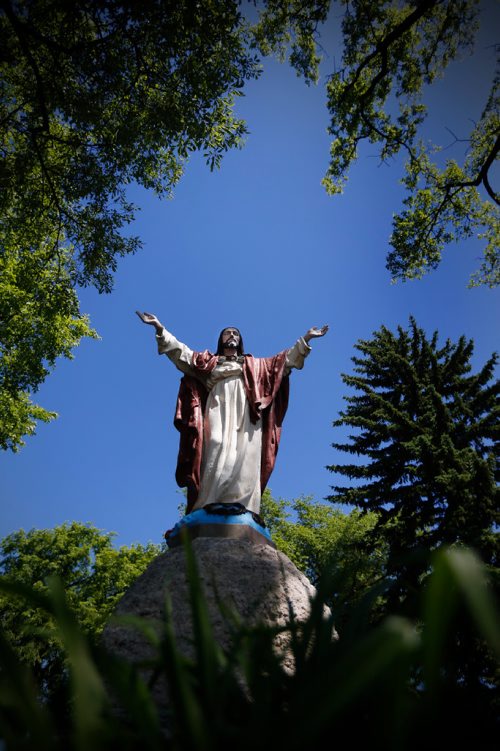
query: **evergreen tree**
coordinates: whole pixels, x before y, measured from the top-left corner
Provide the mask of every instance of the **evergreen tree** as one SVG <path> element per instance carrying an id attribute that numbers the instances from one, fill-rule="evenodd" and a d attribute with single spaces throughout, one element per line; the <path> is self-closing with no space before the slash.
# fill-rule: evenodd
<path id="1" fill-rule="evenodd" d="M 353 375 L 343 375 L 344 382 L 358 392 L 346 398 L 348 407 L 333 424 L 338 428 L 347 427 L 357 429 L 346 442 L 333 444 L 334 449 L 367 459 L 348 464 L 333 464 L 329 470 L 355 481 L 348 486 L 335 485 L 329 500 L 356 506 L 365 511 L 376 511 L 379 517 L 374 533 L 385 540 L 389 547 L 388 574 L 399 579 L 394 591 L 398 599 L 410 593 L 426 570 L 426 564 L 418 555 L 445 545 L 460 543 L 475 548 L 491 568 L 498 565 L 498 537 L 494 527 L 499 523 L 498 502 L 498 398 L 500 382 L 492 380 L 497 357 L 493 354 L 476 375 L 471 373 L 472 341 L 461 337 L 455 345 L 449 340 L 439 347 L 437 331 L 429 340 L 411 317 L 408 331 L 399 326 L 396 335 L 383 326 L 368 340 L 360 340 L 356 346 L 361 355 L 352 358 L 355 366 Z"/>
<path id="2" fill-rule="evenodd" d="M 350 464 L 334 464 L 328 469 L 355 482 L 348 486 L 335 485 L 329 500 L 353 505 L 367 512 L 377 512 L 378 520 L 371 534 L 373 543 L 387 545 L 387 574 L 392 583 L 384 610 L 390 613 L 402 611 L 418 618 L 421 584 L 426 584 L 431 565 L 430 552 L 448 545 L 467 545 L 476 549 L 487 565 L 497 585 L 499 577 L 498 492 L 499 381 L 492 378 L 497 355 L 492 355 L 477 374 L 470 374 L 474 342 L 462 336 L 455 345 L 449 340 L 439 347 L 437 331 L 429 338 L 411 317 L 408 331 L 399 326 L 396 334 L 382 326 L 370 340 L 359 340 L 356 347 L 362 355 L 353 357 L 354 375 L 343 375 L 343 381 L 357 392 L 347 398 L 347 408 L 334 423 L 335 428 L 355 428 L 346 442 L 333 444 L 334 449 L 363 458 Z M 500 708 L 494 689 L 500 671 L 485 643 L 474 635 L 470 620 L 463 609 L 457 616 L 454 641 L 448 648 L 443 679 L 456 707 L 484 707 L 491 717 L 497 716 Z M 442 590 L 440 598 L 453 598 L 452 593 Z M 421 675 L 414 675 L 415 685 L 421 680 Z"/>

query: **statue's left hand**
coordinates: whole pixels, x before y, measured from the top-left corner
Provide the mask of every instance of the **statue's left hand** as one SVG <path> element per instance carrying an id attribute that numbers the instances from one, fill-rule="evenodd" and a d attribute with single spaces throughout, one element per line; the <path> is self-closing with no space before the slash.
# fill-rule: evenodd
<path id="1" fill-rule="evenodd" d="M 311 327 L 304 336 L 304 339 L 307 343 L 311 339 L 321 337 L 327 333 L 329 329 L 329 325 L 325 325 L 320 328 L 316 327 Z"/>

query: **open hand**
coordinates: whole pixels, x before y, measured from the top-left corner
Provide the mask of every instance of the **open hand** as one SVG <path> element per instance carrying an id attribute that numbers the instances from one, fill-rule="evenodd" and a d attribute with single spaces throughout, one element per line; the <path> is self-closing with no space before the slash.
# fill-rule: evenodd
<path id="1" fill-rule="evenodd" d="M 311 339 L 321 337 L 327 333 L 329 329 L 329 325 L 325 325 L 320 328 L 316 327 L 311 327 L 304 336 L 304 339 L 307 343 Z"/>
<path id="2" fill-rule="evenodd" d="M 163 329 L 163 326 L 157 317 L 153 314 L 145 312 L 136 311 L 136 313 L 142 321 L 143 323 L 154 326 L 158 333 Z"/>

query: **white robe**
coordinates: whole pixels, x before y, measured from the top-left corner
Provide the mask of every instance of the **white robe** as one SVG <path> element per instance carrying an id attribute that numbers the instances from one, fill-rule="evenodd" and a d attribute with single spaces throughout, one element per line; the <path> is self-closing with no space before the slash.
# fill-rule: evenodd
<path id="1" fill-rule="evenodd" d="M 204 422 L 203 450 L 199 494 L 192 510 L 196 510 L 210 503 L 240 503 L 252 512 L 259 513 L 261 496 L 260 479 L 262 438 L 261 420 L 252 423 L 244 386 L 242 364 L 236 361 L 222 360 L 205 380 L 192 365 L 193 351 L 174 337 L 171 333 L 164 329 L 157 337 L 159 354 L 166 354 L 180 371 L 200 379 L 209 392 L 205 409 Z M 285 375 L 289 375 L 291 368 L 302 369 L 305 360 L 311 349 L 302 337 L 287 352 Z"/>

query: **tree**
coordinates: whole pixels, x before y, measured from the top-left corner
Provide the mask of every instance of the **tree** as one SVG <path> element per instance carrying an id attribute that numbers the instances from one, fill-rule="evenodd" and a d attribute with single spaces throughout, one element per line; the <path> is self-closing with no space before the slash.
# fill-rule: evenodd
<path id="1" fill-rule="evenodd" d="M 381 540 L 367 552 L 367 540 L 378 519 L 375 513 L 361 514 L 357 509 L 348 514 L 330 505 L 316 503 L 309 497 L 300 497 L 291 501 L 274 499 L 267 488 L 262 497 L 262 514 L 276 546 L 289 557 L 296 566 L 301 569 L 316 587 L 325 576 L 332 578 L 329 592 L 331 605 L 335 615 L 337 625 L 341 625 L 342 614 L 345 610 L 352 609 L 367 590 L 376 584 L 385 573 L 385 545 Z"/>
<path id="2" fill-rule="evenodd" d="M 68 357 L 83 336 L 95 335 L 80 310 L 75 287 L 93 285 L 101 292 L 110 292 L 118 258 L 139 248 L 139 238 L 122 235 L 122 230 L 133 220 L 135 208 L 127 199 L 126 188 L 132 181 L 167 196 L 181 176 L 185 160 L 194 150 L 202 150 L 211 168 L 218 165 L 225 150 L 240 145 L 246 127 L 232 112 L 232 105 L 245 80 L 258 74 L 254 56 L 245 48 L 238 3 L 219 0 L 209 3 L 174 0 L 117 1 L 3 0 L 0 4 L 1 93 L 0 232 L 0 356 L 0 447 L 15 449 L 22 444 L 22 434 L 33 433 L 37 419 L 50 420 L 55 416 L 29 400 L 61 354 Z"/>
<path id="3" fill-rule="evenodd" d="M 471 374 L 472 341 L 461 337 L 455 345 L 449 340 L 439 346 L 437 331 L 429 339 L 411 318 L 408 331 L 399 327 L 395 334 L 383 326 L 368 340 L 360 340 L 356 346 L 361 355 L 353 357 L 354 375 L 343 375 L 344 383 L 356 391 L 345 398 L 348 406 L 334 423 L 335 428 L 355 429 L 346 441 L 333 443 L 334 449 L 360 458 L 355 463 L 330 465 L 331 471 L 351 481 L 349 485 L 335 485 L 329 500 L 355 506 L 365 512 L 376 512 L 378 520 L 370 534 L 373 540 L 383 540 L 387 547 L 386 573 L 393 581 L 387 601 L 388 612 L 402 611 L 414 615 L 418 609 L 419 588 L 427 579 L 430 569 L 430 553 L 446 546 L 470 546 L 478 552 L 488 567 L 497 588 L 499 579 L 499 466 L 498 441 L 500 433 L 499 406 L 500 381 L 492 379 L 497 356 L 493 355 L 476 374 Z M 485 644 L 472 635 L 470 623 L 465 616 L 457 631 L 449 666 L 454 682 L 468 687 L 480 703 L 495 683 L 495 666 Z"/>
<path id="4" fill-rule="evenodd" d="M 368 340 L 360 340 L 355 347 L 362 355 L 353 357 L 355 375 L 342 375 L 344 383 L 357 392 L 345 398 L 348 406 L 334 423 L 337 428 L 354 428 L 357 432 L 346 441 L 333 443 L 335 450 L 366 459 L 350 464 L 333 464 L 328 469 L 356 483 L 349 486 L 334 485 L 329 500 L 355 506 L 365 512 L 376 512 L 378 518 L 374 533 L 382 536 L 389 546 L 388 573 L 395 576 L 401 569 L 403 556 L 420 549 L 433 550 L 445 545 L 462 544 L 475 548 L 490 567 L 498 565 L 499 545 L 495 527 L 500 520 L 498 513 L 498 457 L 500 381 L 492 380 L 497 356 L 493 355 L 476 374 L 470 375 L 474 341 L 461 337 L 455 345 L 449 340 L 439 347 L 437 332 L 429 339 L 412 317 L 407 331 L 399 326 L 396 335 L 383 326 Z M 421 570 L 417 562 L 408 562 L 407 578 L 400 585 L 406 590 L 416 583 Z"/>
<path id="5" fill-rule="evenodd" d="M 28 585 L 40 592 L 48 591 L 44 580 L 57 573 L 65 590 L 68 603 L 73 609 L 84 632 L 93 637 L 100 633 L 118 601 L 127 589 L 160 551 L 160 547 L 154 544 L 113 547 L 113 533 L 104 533 L 91 525 L 74 522 L 50 529 L 21 531 L 10 534 L 0 542 L 0 573 L 8 579 Z M 20 659 L 31 667 L 41 687 L 55 689 L 64 676 L 64 662 L 60 644 L 47 614 L 33 607 L 28 607 L 22 599 L 0 593 L 0 624 Z"/>
<path id="6" fill-rule="evenodd" d="M 439 264 L 444 247 L 450 243 L 476 234 L 487 241 L 483 263 L 470 283 L 494 286 L 500 284 L 499 198 L 491 184 L 491 171 L 500 151 L 499 74 L 495 75 L 487 100 L 467 139 L 453 136 L 454 144 L 463 149 L 457 159 L 448 159 L 444 165 L 435 163 L 434 158 L 440 147 L 425 144 L 420 135 L 427 109 L 422 97 L 426 86 L 442 76 L 449 63 L 463 54 L 471 54 L 478 29 L 481 10 L 479 0 L 418 0 L 396 3 L 391 0 L 341 0 L 338 4 L 345 7 L 342 23 L 344 48 L 340 67 L 329 76 L 327 84 L 328 106 L 331 117 L 329 131 L 333 138 L 329 166 L 323 183 L 330 194 L 342 193 L 351 165 L 357 160 L 360 143 L 380 144 L 380 160 L 387 164 L 402 150 L 406 157 L 404 210 L 394 217 L 387 267 L 396 280 L 418 278 Z M 330 0 L 318 0 L 305 6 L 298 0 L 269 0 L 254 31 L 256 42 L 263 53 L 278 52 L 284 58 L 291 43 L 290 62 L 308 82 L 317 80 L 320 58 L 318 51 L 319 25 L 326 20 L 333 4 Z"/>
<path id="7" fill-rule="evenodd" d="M 0 406 L 0 447 L 16 450 L 23 445 L 22 435 L 34 433 L 37 420 L 51 420 L 56 416 L 30 400 L 60 355 L 68 357 L 83 336 L 96 336 L 80 308 L 76 288 L 92 284 L 101 292 L 110 292 L 119 257 L 138 249 L 141 240 L 123 233 L 137 211 L 127 198 L 126 187 L 134 181 L 162 196 L 169 195 L 180 178 L 189 153 L 201 149 L 211 169 L 219 165 L 225 151 L 241 144 L 247 128 L 231 109 L 245 82 L 259 74 L 258 53 L 285 56 L 307 83 L 318 80 L 321 25 L 333 18 L 335 6 L 330 0 L 265 0 L 253 25 L 239 12 L 246 6 L 236 0 L 213 0 L 210 4 L 193 0 L 124 0 L 74 0 L 0 0 L 1 127 L 0 196 Z M 379 144 L 381 160 L 388 163 L 402 150 L 407 156 L 405 185 L 408 192 L 403 212 L 395 217 L 388 266 L 395 279 L 415 278 L 438 264 L 445 244 L 476 233 L 487 240 L 484 262 L 472 282 L 494 285 L 500 281 L 498 246 L 498 198 L 491 184 L 491 170 L 500 148 L 498 77 L 468 139 L 456 138 L 456 147 L 468 141 L 467 157 L 438 166 L 433 160 L 437 148 L 424 146 L 419 135 L 426 111 L 422 98 L 425 86 L 442 75 L 450 61 L 471 50 L 481 13 L 477 0 L 414 0 L 397 4 L 390 0 L 341 0 L 344 48 L 341 66 L 328 78 L 327 89 L 332 135 L 331 157 L 324 183 L 330 193 L 341 192 L 362 141 Z"/>
<path id="8" fill-rule="evenodd" d="M 71 254 L 67 249 L 60 249 L 59 258 L 63 261 L 51 257 L 41 221 L 37 228 L 38 244 L 27 250 L 18 245 L 0 255 L 0 328 L 1 344 L 0 367 L 0 448 L 16 450 L 24 443 L 21 436 L 34 433 L 37 420 L 48 422 L 57 414 L 32 403 L 29 392 L 36 390 L 43 381 L 59 356 L 73 357 L 72 350 L 84 336 L 97 337 L 95 331 L 91 329 L 88 317 L 80 314 L 78 298 L 67 268 L 72 263 Z"/>

